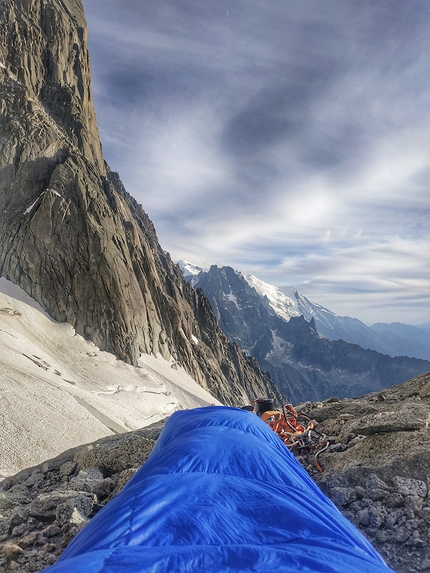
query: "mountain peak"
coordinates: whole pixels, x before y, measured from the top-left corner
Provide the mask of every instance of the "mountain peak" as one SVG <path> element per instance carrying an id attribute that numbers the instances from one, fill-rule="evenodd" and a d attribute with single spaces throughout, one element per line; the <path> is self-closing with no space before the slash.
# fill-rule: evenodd
<path id="1" fill-rule="evenodd" d="M 262 296 L 266 296 L 271 306 L 278 315 L 288 321 L 291 317 L 300 315 L 296 301 L 285 294 L 277 287 L 264 282 L 253 275 L 249 273 L 246 277 L 247 282 Z"/>
<path id="2" fill-rule="evenodd" d="M 201 271 L 206 271 L 208 270 L 204 268 L 196 265 L 188 261 L 184 260 L 180 260 L 176 262 L 179 266 L 184 276 L 184 278 L 191 277 L 198 275 Z"/>
<path id="3" fill-rule="evenodd" d="M 158 355 L 181 364 L 194 379 L 226 401 L 239 403 L 254 395 L 268 393 L 267 378 L 219 330 L 206 297 L 183 282 L 182 273 L 159 244 L 154 227 L 140 205 L 126 192 L 118 175 L 110 170 L 103 159 L 92 100 L 89 57 L 86 45 L 86 25 L 81 0 L 64 0 L 60 2 L 23 2 L 16 0 L 2 0 L 0 15 L 0 101 L 4 102 L 0 119 L 0 169 L 2 176 L 0 191 L 0 274 L 19 286 L 33 298 L 56 320 L 70 323 L 78 334 L 92 341 L 99 347 L 134 365 L 142 353 Z"/>

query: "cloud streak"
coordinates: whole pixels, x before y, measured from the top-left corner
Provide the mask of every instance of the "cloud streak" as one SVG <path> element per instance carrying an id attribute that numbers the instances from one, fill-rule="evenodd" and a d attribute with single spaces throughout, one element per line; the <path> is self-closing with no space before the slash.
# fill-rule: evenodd
<path id="1" fill-rule="evenodd" d="M 200 265 L 227 264 L 278 285 L 294 284 L 309 297 L 341 314 L 348 314 L 369 322 L 384 321 L 425 322 L 430 320 L 429 236 L 430 76 L 430 7 L 426 0 L 395 1 L 309 0 L 298 3 L 281 0 L 219 0 L 216 4 L 197 0 L 83 0 L 88 22 L 97 117 L 107 161 L 121 176 L 129 192 L 142 204 L 155 224 L 162 245 L 174 258 L 188 259 Z"/>

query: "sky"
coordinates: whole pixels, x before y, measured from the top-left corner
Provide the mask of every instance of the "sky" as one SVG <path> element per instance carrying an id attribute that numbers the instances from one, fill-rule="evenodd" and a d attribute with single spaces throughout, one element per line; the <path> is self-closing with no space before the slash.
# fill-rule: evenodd
<path id="1" fill-rule="evenodd" d="M 104 155 L 112 170 L 118 171 L 129 193 L 142 205 L 156 227 L 160 244 L 175 260 L 184 259 L 204 267 L 227 265 L 277 286 L 290 285 L 338 314 L 356 317 L 367 323 L 401 321 L 412 325 L 430 321 L 430 3 L 426 0 L 174 0 L 83 0 L 88 25 L 94 100 Z"/>

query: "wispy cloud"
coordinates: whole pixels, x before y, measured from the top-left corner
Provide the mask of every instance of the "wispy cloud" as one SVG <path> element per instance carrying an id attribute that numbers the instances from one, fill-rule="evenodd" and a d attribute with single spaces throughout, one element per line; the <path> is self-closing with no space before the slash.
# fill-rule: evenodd
<path id="1" fill-rule="evenodd" d="M 226 263 L 276 284 L 294 284 L 315 300 L 366 320 L 429 321 L 429 202 L 430 58 L 430 6 L 426 0 L 384 2 L 343 0 L 292 2 L 277 0 L 220 0 L 215 3 L 184 0 L 84 0 L 89 29 L 96 107 L 105 155 L 112 168 L 118 170 L 129 192 L 141 202 L 155 224 L 162 246 L 176 258 L 186 258 L 203 265 Z"/>

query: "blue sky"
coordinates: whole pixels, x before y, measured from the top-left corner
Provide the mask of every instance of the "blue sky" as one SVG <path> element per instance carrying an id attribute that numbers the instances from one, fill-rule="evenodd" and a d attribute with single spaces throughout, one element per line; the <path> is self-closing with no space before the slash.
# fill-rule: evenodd
<path id="1" fill-rule="evenodd" d="M 188 0 L 83 0 L 88 24 L 95 105 L 105 157 L 111 168 L 118 171 L 128 191 L 141 203 L 155 225 L 161 245 L 175 260 L 186 259 L 202 266 L 228 265 L 276 285 L 294 285 L 310 298 L 339 314 L 357 317 L 367 323 L 401 321 L 416 325 L 430 320 L 430 2 L 422 0 Z"/>

